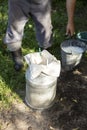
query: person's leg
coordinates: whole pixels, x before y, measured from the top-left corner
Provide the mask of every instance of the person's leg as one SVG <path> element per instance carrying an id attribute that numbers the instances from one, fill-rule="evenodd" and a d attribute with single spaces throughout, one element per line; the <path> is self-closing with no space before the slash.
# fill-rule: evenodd
<path id="1" fill-rule="evenodd" d="M 33 20 L 35 24 L 36 30 L 36 36 L 38 41 L 39 47 L 44 48 L 42 49 L 46 49 L 52 46 L 52 31 L 51 16 L 51 7 L 50 0 L 41 0 L 40 2 L 40 0 L 37 2 L 36 0 L 33 1 L 36 1 L 36 2 L 32 4 L 31 12 Z M 36 7 L 37 4 L 37 9 Z"/>
<path id="2" fill-rule="evenodd" d="M 8 5 L 9 3 L 9 12 L 8 21 L 8 25 L 5 38 L 4 39 L 4 43 L 7 45 L 8 51 L 9 49 L 12 54 L 13 60 L 15 64 L 15 68 L 16 70 L 20 70 L 21 69 L 23 65 L 22 54 L 21 49 L 22 39 L 23 35 L 24 27 L 28 19 L 28 18 L 27 14 L 26 16 L 25 15 L 28 11 L 27 6 L 26 9 L 26 13 L 25 11 L 25 6 L 27 5 L 25 1 L 24 3 L 23 0 L 9 0 Z"/>

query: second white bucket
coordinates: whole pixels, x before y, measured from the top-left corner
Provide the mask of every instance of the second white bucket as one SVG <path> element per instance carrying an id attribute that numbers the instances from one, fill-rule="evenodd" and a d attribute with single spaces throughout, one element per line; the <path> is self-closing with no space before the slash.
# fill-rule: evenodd
<path id="1" fill-rule="evenodd" d="M 61 43 L 61 54 L 62 66 L 64 70 L 69 71 L 71 70 L 80 63 L 83 53 L 86 49 L 86 47 L 85 43 L 76 39 L 68 39 L 70 40 L 65 40 L 65 41 Z"/>

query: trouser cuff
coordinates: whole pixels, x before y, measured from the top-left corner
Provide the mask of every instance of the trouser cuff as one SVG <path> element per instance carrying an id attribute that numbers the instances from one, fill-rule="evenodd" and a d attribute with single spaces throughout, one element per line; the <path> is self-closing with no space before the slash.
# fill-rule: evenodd
<path id="1" fill-rule="evenodd" d="M 13 43 L 11 43 L 7 44 L 7 47 L 9 51 L 15 51 L 20 49 L 21 47 L 21 45 L 22 43 L 18 41 L 19 42 Z"/>

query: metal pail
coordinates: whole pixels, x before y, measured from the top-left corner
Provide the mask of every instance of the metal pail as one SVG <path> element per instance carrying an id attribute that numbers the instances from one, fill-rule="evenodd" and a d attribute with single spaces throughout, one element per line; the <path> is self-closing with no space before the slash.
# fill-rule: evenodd
<path id="1" fill-rule="evenodd" d="M 76 39 L 68 39 L 70 40 L 66 40 L 62 43 L 61 44 L 61 54 L 62 66 L 64 70 L 69 71 L 71 70 L 80 63 L 82 56 L 83 52 L 86 50 L 86 46 L 85 43 Z"/>
<path id="2" fill-rule="evenodd" d="M 26 95 L 25 100 L 28 106 L 32 107 L 30 108 L 39 109 L 46 109 L 52 106 L 53 105 L 56 94 L 57 79 L 56 77 L 48 76 L 42 73 L 41 74 L 41 75 L 34 79 L 29 78 L 29 68 L 26 72 Z"/>

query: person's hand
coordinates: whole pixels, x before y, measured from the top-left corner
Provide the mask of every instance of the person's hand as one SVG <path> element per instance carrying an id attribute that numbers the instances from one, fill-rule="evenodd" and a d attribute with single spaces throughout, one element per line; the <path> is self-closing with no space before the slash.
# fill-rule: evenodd
<path id="1" fill-rule="evenodd" d="M 66 35 L 69 36 L 73 36 L 75 34 L 75 30 L 74 23 L 68 23 L 66 27 Z"/>

